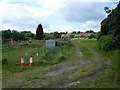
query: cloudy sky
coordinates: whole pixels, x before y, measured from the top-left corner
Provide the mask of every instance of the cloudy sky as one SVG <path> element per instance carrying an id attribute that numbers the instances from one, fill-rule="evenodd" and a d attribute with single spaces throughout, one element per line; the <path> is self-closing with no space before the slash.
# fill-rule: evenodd
<path id="1" fill-rule="evenodd" d="M 100 30 L 100 23 L 106 16 L 104 9 L 105 6 L 109 6 L 112 10 L 113 9 L 117 6 L 114 4 L 113 4 L 112 0 L 90 0 L 88 3 L 88 0 L 65 0 L 0 0 L 0 30 L 11 29 L 11 30 L 26 31 L 30 31 L 34 33 L 36 32 L 37 25 L 41 23 L 44 29 L 44 32 L 52 32 L 56 31 L 60 32 L 64 32 L 69 31 L 67 32 L 78 31 L 84 31 L 92 29 L 92 30 L 96 31 L 96 32 Z M 95 2 L 96 1 L 98 2 Z M 108 2 L 109 1 L 111 2 Z"/>

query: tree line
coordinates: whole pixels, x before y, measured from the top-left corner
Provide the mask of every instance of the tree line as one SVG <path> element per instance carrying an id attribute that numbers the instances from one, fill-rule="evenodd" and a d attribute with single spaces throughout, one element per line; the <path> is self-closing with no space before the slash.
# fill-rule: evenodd
<path id="1" fill-rule="evenodd" d="M 9 29 L 7 30 L 3 30 L 1 31 L 2 35 L 2 40 L 4 41 L 8 41 L 12 40 L 17 41 L 29 40 L 31 38 L 35 38 L 35 34 L 34 34 L 29 31 L 25 31 L 19 32 L 15 30 L 11 30 Z"/>
<path id="2" fill-rule="evenodd" d="M 4 30 L 0 31 L 2 34 L 2 40 L 5 41 L 12 41 L 10 40 L 19 41 L 29 40 L 32 39 L 41 40 L 46 39 L 44 40 L 49 39 L 54 39 L 61 38 L 62 33 L 63 34 L 66 34 L 66 37 L 64 38 L 76 38 L 80 37 L 76 35 L 84 32 L 78 31 L 74 31 L 70 33 L 66 32 L 68 31 L 64 32 L 60 32 L 60 33 L 56 31 L 54 32 L 48 33 L 44 33 L 43 28 L 41 24 L 40 23 L 36 29 L 36 34 L 35 34 L 30 31 L 24 31 L 18 32 L 17 30 L 13 30 L 7 29 L 9 30 Z M 88 30 L 84 33 L 96 33 L 92 30 Z M 83 34 L 82 37 L 85 37 Z"/>

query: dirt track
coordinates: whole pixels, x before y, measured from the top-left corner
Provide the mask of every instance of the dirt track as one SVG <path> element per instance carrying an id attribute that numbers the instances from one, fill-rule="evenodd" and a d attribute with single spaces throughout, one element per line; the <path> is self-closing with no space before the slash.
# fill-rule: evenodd
<path id="1" fill-rule="evenodd" d="M 52 83 L 48 86 L 46 87 L 55 88 L 66 88 L 72 85 L 77 85 L 75 84 L 82 83 L 88 81 L 94 80 L 101 74 L 105 72 L 106 72 L 107 69 L 104 69 L 97 71 L 90 75 L 85 77 L 81 78 L 80 79 L 73 82 L 70 81 L 70 77 L 66 76 L 65 76 L 61 79 L 51 82 Z M 47 78 L 45 77 L 60 75 L 60 74 L 72 71 L 75 69 L 80 68 L 81 65 L 87 65 L 88 63 L 92 63 L 92 61 L 91 60 L 88 60 L 84 61 L 80 61 L 79 65 L 77 65 L 66 67 L 53 71 L 40 75 L 39 74 L 39 78 Z M 83 56 L 83 54 L 78 48 L 77 46 L 76 49 L 76 56 L 75 56 L 77 61 L 78 59 L 79 61 L 79 58 Z M 98 57 L 100 55 L 92 49 L 88 47 L 87 47 L 89 51 L 90 51 L 96 56 L 94 57 Z M 111 62 L 107 57 L 107 60 L 102 62 L 96 62 L 98 63 L 102 63 L 106 65 L 110 65 L 111 63 Z"/>

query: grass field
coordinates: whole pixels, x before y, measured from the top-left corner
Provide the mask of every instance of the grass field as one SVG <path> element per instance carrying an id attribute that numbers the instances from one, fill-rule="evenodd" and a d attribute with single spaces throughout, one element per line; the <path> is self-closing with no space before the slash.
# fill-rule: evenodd
<path id="1" fill-rule="evenodd" d="M 9 47 L 3 47 L 2 58 L 3 60 L 5 57 L 8 61 L 8 65 L 4 65 L 2 66 L 3 74 L 2 72 L 3 82 L 3 88 L 34 88 L 47 87 L 53 83 L 50 82 L 57 82 L 66 76 L 69 81 L 69 82 L 73 82 L 81 78 L 83 78 L 91 75 L 98 71 L 102 70 L 102 69 L 106 68 L 105 64 L 98 62 L 103 62 L 104 60 L 103 56 L 104 57 L 108 57 L 112 60 L 112 64 L 105 73 L 101 74 L 97 79 L 90 81 L 85 82 L 70 86 L 70 87 L 75 88 L 94 88 L 92 87 L 99 88 L 112 88 L 119 87 L 118 76 L 116 76 L 118 72 L 118 50 L 109 52 L 104 52 L 99 50 L 96 40 L 78 39 L 70 41 L 72 42 L 61 47 L 50 48 L 42 47 L 31 48 L 27 47 L 13 47 L 15 48 Z M 80 67 L 76 69 L 69 71 L 71 72 L 66 72 L 55 76 L 51 76 L 43 78 L 40 77 L 40 76 L 52 71 L 58 70 L 62 68 L 65 68 L 70 66 L 74 66 L 75 65 L 80 65 Z M 45 45 L 45 41 L 32 41 L 31 43 L 27 42 L 23 42 L 23 44 L 32 45 Z M 24 55 L 25 61 L 27 66 L 23 68 L 20 67 L 20 59 L 21 55 Z M 30 54 L 32 54 L 34 63 L 36 65 L 33 67 L 29 67 L 29 58 Z M 100 54 L 100 56 L 96 57 L 95 56 L 92 52 L 87 49 L 86 46 L 90 47 L 91 48 Z M 83 56 L 79 57 L 80 58 L 76 57 L 76 54 L 79 49 L 83 54 Z M 81 62 L 85 62 L 85 64 L 82 65 Z M 40 54 L 37 57 L 36 53 Z M 86 63 L 87 61 L 91 61 L 88 63 Z M 27 57 L 26 54 L 26 53 L 28 53 Z"/>

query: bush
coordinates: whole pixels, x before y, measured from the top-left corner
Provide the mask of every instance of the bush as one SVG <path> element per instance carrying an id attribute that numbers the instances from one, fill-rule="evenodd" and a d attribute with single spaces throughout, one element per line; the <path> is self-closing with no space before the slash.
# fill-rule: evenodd
<path id="1" fill-rule="evenodd" d="M 106 35 L 108 36 L 103 36 L 98 40 L 99 42 L 99 48 L 102 50 L 109 51 L 116 48 L 115 41 L 116 43 L 116 41 L 113 36 L 114 35 Z"/>
<path id="2" fill-rule="evenodd" d="M 88 36 L 89 39 L 92 39 L 97 37 L 93 34 L 89 35 L 91 36 Z"/>
<path id="3" fill-rule="evenodd" d="M 88 37 L 84 35 L 80 35 L 80 38 L 86 38 Z"/>
<path id="4" fill-rule="evenodd" d="M 8 62 L 6 58 L 2 59 L 2 65 L 8 64 Z"/>

